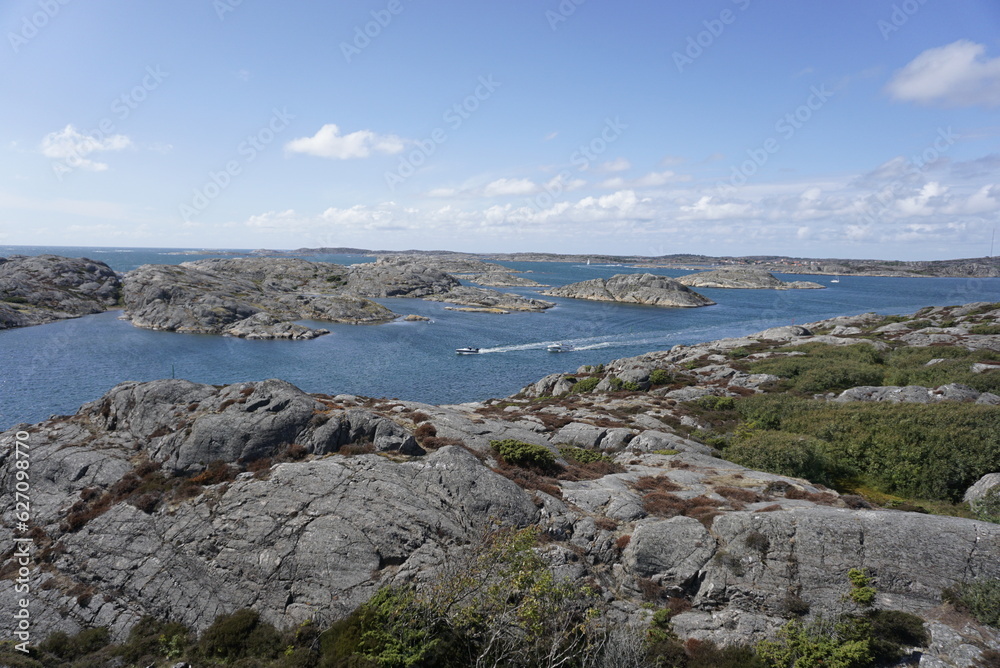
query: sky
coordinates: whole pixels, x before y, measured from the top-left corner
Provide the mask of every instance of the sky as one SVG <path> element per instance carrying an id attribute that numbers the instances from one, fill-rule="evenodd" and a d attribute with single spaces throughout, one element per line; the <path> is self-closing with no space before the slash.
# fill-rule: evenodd
<path id="1" fill-rule="evenodd" d="M 794 0 L 696 0 L 612 2 L 605 0 L 368 0 L 349 2 L 238 0 L 5 0 L 0 12 L 0 244 L 271 249 L 311 247 L 660 255 L 676 253 L 899 259 L 943 259 L 988 256 L 1000 213 L 1000 6 L 996 0 Z"/>

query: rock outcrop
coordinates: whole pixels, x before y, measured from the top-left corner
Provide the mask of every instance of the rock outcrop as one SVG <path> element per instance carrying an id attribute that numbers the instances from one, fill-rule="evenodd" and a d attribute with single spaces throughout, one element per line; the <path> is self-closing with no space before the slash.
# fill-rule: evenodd
<path id="1" fill-rule="evenodd" d="M 469 276 L 469 280 L 477 284 L 490 287 L 545 287 L 541 284 L 528 278 L 514 274 L 509 271 L 490 271 L 492 272 L 478 274 Z"/>
<path id="2" fill-rule="evenodd" d="M 241 259 L 204 260 L 176 265 L 144 265 L 126 275 L 124 282 L 125 313 L 136 327 L 189 333 L 224 334 L 254 338 L 310 338 L 326 331 L 293 325 L 292 321 L 304 319 L 355 324 L 386 322 L 396 317 L 392 312 L 371 300 L 333 293 L 344 281 L 343 267 L 292 259 L 252 258 Z"/>
<path id="3" fill-rule="evenodd" d="M 546 295 L 600 301 L 607 301 L 668 307 L 693 307 L 713 305 L 715 302 L 691 290 L 677 281 L 667 277 L 650 274 L 620 274 L 607 279 L 598 278 L 550 289 L 542 293 Z"/>
<path id="4" fill-rule="evenodd" d="M 105 263 L 83 258 L 69 258 L 52 255 L 28 256 L 14 255 L 7 258 L 0 258 L 0 329 L 49 323 L 58 320 L 102 312 L 118 304 L 121 292 L 121 282 L 113 270 Z"/>
<path id="5" fill-rule="evenodd" d="M 686 275 L 676 279 L 679 283 L 692 287 L 711 288 L 746 289 L 773 289 L 777 290 L 800 289 L 822 289 L 828 286 L 808 281 L 794 281 L 790 282 L 782 281 L 766 271 L 752 268 L 723 268 L 715 270 Z"/>
<path id="6" fill-rule="evenodd" d="M 75 413 L 0 433 L 0 484 L 11 490 L 17 481 L 14 441 L 28 442 L 31 449 L 32 530 L 18 532 L 11 520 L 0 525 L 0 542 L 29 535 L 33 543 L 33 621 L 36 635 L 106 625 L 119 640 L 146 614 L 179 621 L 201 632 L 219 615 L 249 606 L 281 628 L 312 619 L 323 626 L 340 619 L 386 584 L 427 585 L 496 522 L 517 526 L 536 525 L 547 539 L 542 549 L 556 573 L 598 587 L 610 622 L 647 619 L 644 600 L 686 602 L 670 621 L 680 637 L 744 645 L 773 635 L 790 618 L 790 604 L 830 620 L 843 611 L 849 569 L 862 569 L 872 578 L 880 608 L 912 612 L 925 620 L 932 636 L 921 665 L 968 667 L 988 648 L 1000 652 L 1000 633 L 941 603 L 943 590 L 963 583 L 1000 579 L 1000 524 L 881 508 L 858 496 L 843 495 L 807 480 L 753 470 L 727 461 L 697 435 L 706 412 L 747 394 L 764 392 L 778 377 L 751 373 L 748 363 L 806 354 L 786 346 L 818 340 L 834 327 L 858 328 L 833 339 L 863 342 L 882 319 L 862 316 L 652 352 L 541 379 L 512 398 L 449 406 L 307 393 L 279 379 L 217 387 L 180 380 L 122 383 Z M 549 450 L 560 467 L 558 475 L 514 470 L 491 449 L 492 440 L 514 439 Z M 932 314 L 965 333 L 984 323 L 981 309 L 959 317 L 954 309 Z M 575 462 L 572 447 L 602 453 L 601 468 L 585 470 Z M 981 498 L 998 484 L 994 472 L 969 489 L 968 499 Z M 16 607 L 14 587 L 0 587 L 0 606 Z M 0 574 L 17 572 L 11 551 L 0 557 Z M 14 498 L 0 497 L 4 517 L 14 517 Z M 961 386 L 950 386 L 951 399 L 967 399 Z M 960 342 L 977 335 L 957 333 Z"/>

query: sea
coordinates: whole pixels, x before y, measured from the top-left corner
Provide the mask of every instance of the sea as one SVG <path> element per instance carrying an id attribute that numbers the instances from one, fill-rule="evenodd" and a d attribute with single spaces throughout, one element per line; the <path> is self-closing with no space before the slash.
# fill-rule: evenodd
<path id="1" fill-rule="evenodd" d="M 301 322 L 329 329 L 331 334 L 307 341 L 256 341 L 217 336 L 151 331 L 133 327 L 118 310 L 39 326 L 0 331 L 0 429 L 76 412 L 83 403 L 94 401 L 120 382 L 182 378 L 201 383 L 220 384 L 281 378 L 308 392 L 394 398 L 438 404 L 471 402 L 510 395 L 550 373 L 563 372 L 675 346 L 749 334 L 762 329 L 872 311 L 882 314 L 910 313 L 922 307 L 1000 300 L 1000 279 L 843 277 L 777 274 L 783 280 L 812 280 L 828 286 L 822 290 L 759 290 L 697 289 L 718 304 L 690 310 L 543 297 L 558 304 L 544 313 L 487 314 L 446 310 L 447 304 L 411 299 L 376 299 L 399 315 L 416 314 L 430 318 L 429 322 L 399 320 L 378 326 Z M 120 273 L 145 264 L 174 264 L 204 258 L 248 255 L 250 250 L 0 246 L 0 256 L 52 254 L 103 261 Z M 540 283 L 555 286 L 616 274 L 644 272 L 677 277 L 690 271 L 562 262 L 499 262 Z M 346 265 L 375 260 L 370 256 L 310 255 L 305 259 Z M 572 352 L 550 353 L 546 348 L 553 343 L 572 344 Z M 543 288 L 503 289 L 535 298 Z M 479 355 L 456 355 L 456 347 L 480 347 Z"/>

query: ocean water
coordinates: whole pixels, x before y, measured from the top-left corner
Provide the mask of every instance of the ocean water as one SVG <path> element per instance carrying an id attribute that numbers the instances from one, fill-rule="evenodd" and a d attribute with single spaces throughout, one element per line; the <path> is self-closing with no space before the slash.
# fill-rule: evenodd
<path id="1" fill-rule="evenodd" d="M 1000 300 L 1000 279 L 842 277 L 837 285 L 827 277 L 778 274 L 786 280 L 813 280 L 829 285 L 828 289 L 783 291 L 700 289 L 718 305 L 694 309 L 672 309 L 548 298 L 558 305 L 544 313 L 478 314 L 445 310 L 446 304 L 408 299 L 377 300 L 399 314 L 420 314 L 433 321 L 361 326 L 316 323 L 332 333 L 310 341 L 249 341 L 224 337 L 149 331 L 133 327 L 116 311 L 34 327 L 0 331 L 0 428 L 75 412 L 81 404 L 97 399 L 117 383 L 175 377 L 213 385 L 280 377 L 309 392 L 346 393 L 438 403 L 458 403 L 506 396 L 550 373 L 562 372 L 672 346 L 752 333 L 765 328 L 869 311 L 887 314 L 911 312 L 924 306 Z M 49 253 L 102 260 L 121 273 L 146 263 L 177 263 L 218 254 L 193 255 L 186 249 L 0 247 L 0 255 Z M 621 266 L 518 262 L 504 264 L 543 284 L 555 285 L 643 270 Z M 361 256 L 315 256 L 308 259 L 349 264 L 373 259 Z M 547 353 L 546 346 L 555 342 L 573 343 L 577 350 L 562 354 Z M 457 356 L 454 348 L 471 345 L 484 349 L 481 355 Z M 525 296 L 537 296 L 538 289 L 509 289 Z M 661 275 L 680 276 L 685 271 L 651 270 Z"/>

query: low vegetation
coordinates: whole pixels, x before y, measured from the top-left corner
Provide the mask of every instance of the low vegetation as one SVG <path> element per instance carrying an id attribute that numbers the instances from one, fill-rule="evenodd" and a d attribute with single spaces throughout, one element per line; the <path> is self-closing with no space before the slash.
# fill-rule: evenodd
<path id="1" fill-rule="evenodd" d="M 281 632 L 247 608 L 218 617 L 199 637 L 180 624 L 147 617 L 134 627 L 124 644 L 110 644 L 107 628 L 88 629 L 72 636 L 57 631 L 26 655 L 14 650 L 11 643 L 0 644 L 0 663 L 17 668 L 95 668 L 108 665 L 164 667 L 182 662 L 205 667 L 237 666 L 241 668 L 465 668 L 471 666 L 613 668 L 810 668 L 816 666 L 859 668 L 894 665 L 912 648 L 924 647 L 930 639 L 918 616 L 873 607 L 874 587 L 864 571 L 850 570 L 851 589 L 844 599 L 854 609 L 833 620 L 789 621 L 774 638 L 751 646 L 718 647 L 707 641 L 680 640 L 672 630 L 671 617 L 690 608 L 686 599 L 654 596 L 649 599 L 666 604 L 652 613 L 647 628 L 606 623 L 600 590 L 593 582 L 556 579 L 539 548 L 538 528 L 494 527 L 443 569 L 439 578 L 418 590 L 409 586 L 385 586 L 350 615 L 322 630 L 309 621 Z"/>

